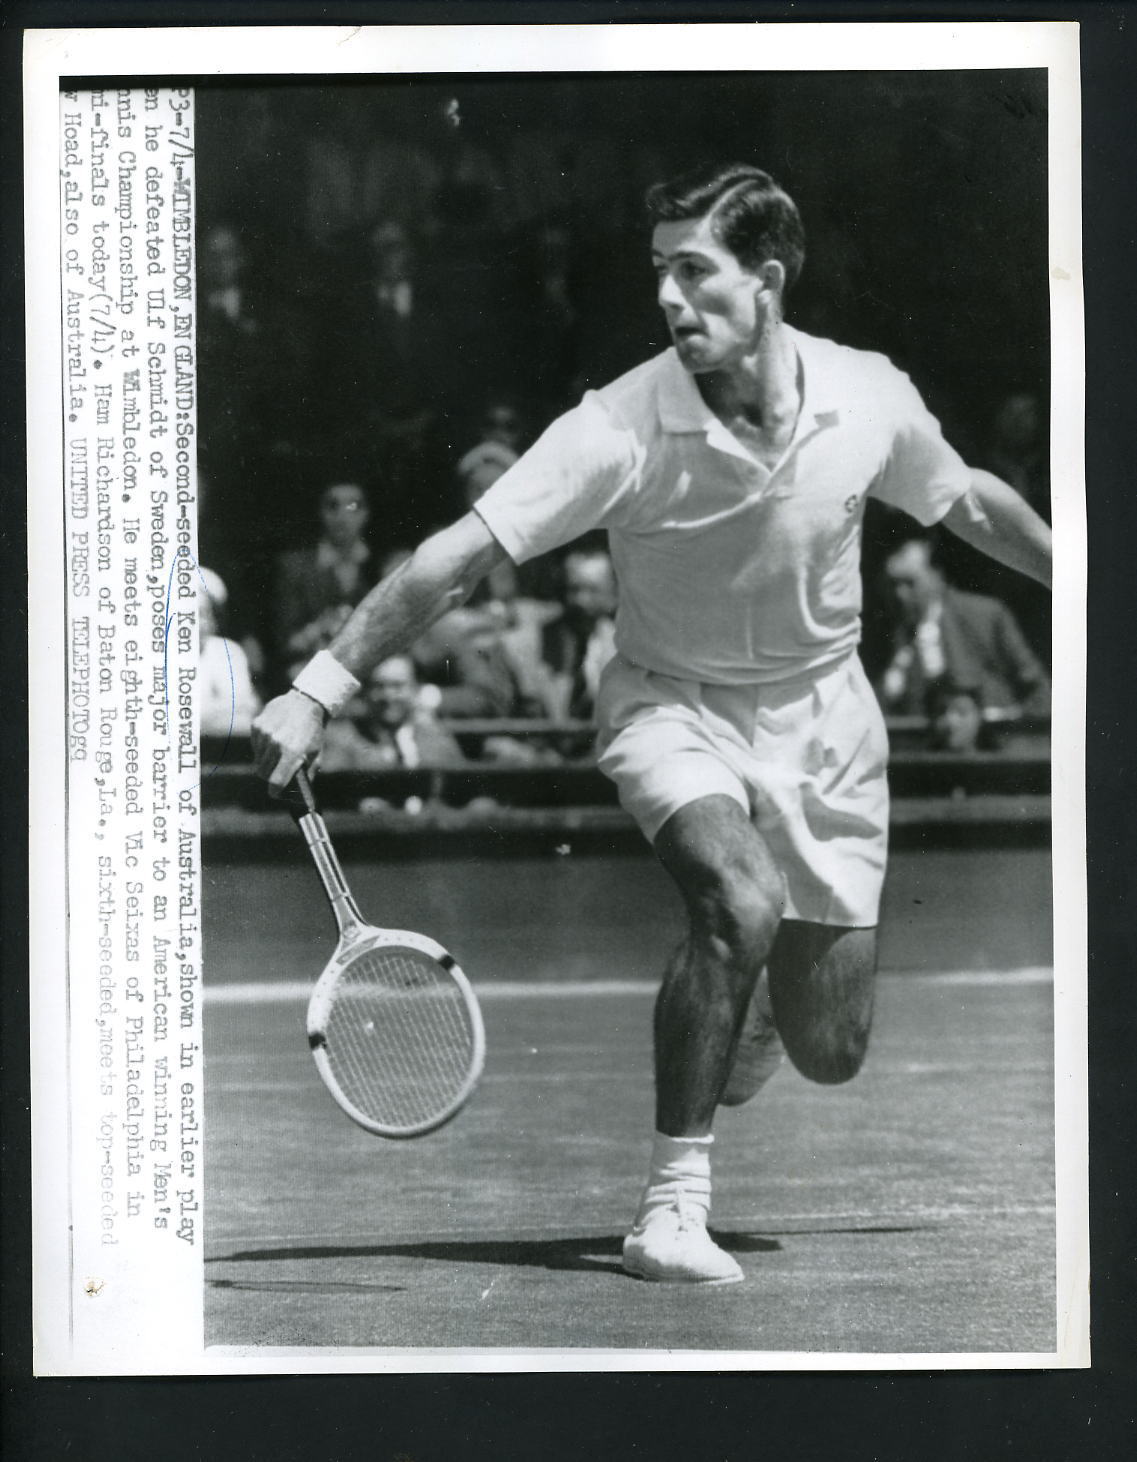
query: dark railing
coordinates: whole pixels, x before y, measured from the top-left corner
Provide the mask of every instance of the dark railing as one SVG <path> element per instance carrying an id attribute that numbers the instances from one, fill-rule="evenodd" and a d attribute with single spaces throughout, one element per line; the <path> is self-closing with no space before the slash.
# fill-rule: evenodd
<path id="1" fill-rule="evenodd" d="M 443 788 L 478 796 L 482 787 L 546 788 L 555 802 L 576 801 L 587 791 L 602 803 L 612 799 L 597 790 L 608 785 L 596 770 L 593 749 L 595 726 L 589 722 L 514 719 L 452 719 L 441 722 L 467 754 L 468 760 L 441 767 L 324 774 L 323 781 L 362 786 L 363 781 L 413 789 L 406 795 L 440 795 Z M 980 749 L 962 754 L 930 749 L 929 721 L 922 717 L 891 717 L 887 722 L 891 747 L 890 770 L 894 793 L 899 795 L 949 783 L 990 790 L 1043 791 L 1049 784 L 1050 720 L 991 711 L 985 716 Z M 234 785 L 249 771 L 252 755 L 248 738 L 204 737 L 201 746 L 203 772 L 209 779 L 220 778 L 219 788 Z M 499 738 L 524 743 L 527 747 L 555 752 L 557 756 L 520 765 L 482 755 L 485 745 Z"/>
<path id="2" fill-rule="evenodd" d="M 540 841 L 613 842 L 635 830 L 619 807 L 613 785 L 597 769 L 590 749 L 594 728 L 585 722 L 492 721 L 448 722 L 461 743 L 479 749 L 490 737 L 510 737 L 558 749 L 561 759 L 518 765 L 473 759 L 451 765 L 321 773 L 318 784 L 321 803 L 342 835 L 382 841 L 388 834 L 400 841 L 466 834 L 503 840 L 503 846 L 532 835 Z M 1051 774 L 1047 722 L 1002 719 L 988 727 L 991 743 L 1003 749 L 957 754 L 927 750 L 927 723 L 914 718 L 889 722 L 893 748 L 889 770 L 894 838 L 922 841 L 929 836 L 972 839 L 989 836 L 1038 841 L 1048 836 Z M 253 770 L 248 741 L 203 739 L 200 793 L 205 837 L 226 842 L 287 832 L 288 826 Z"/>

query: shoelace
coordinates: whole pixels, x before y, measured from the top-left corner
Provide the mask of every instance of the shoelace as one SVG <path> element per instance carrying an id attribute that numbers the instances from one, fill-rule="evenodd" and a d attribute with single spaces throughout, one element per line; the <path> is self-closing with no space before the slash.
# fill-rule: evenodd
<path id="1" fill-rule="evenodd" d="M 700 1197 L 679 1190 L 670 1194 L 662 1201 L 657 1201 L 636 1220 L 635 1231 L 642 1231 L 654 1215 L 670 1208 L 676 1213 L 678 1231 L 685 1232 L 693 1228 L 705 1228 L 708 1220 L 708 1207 L 706 1201 L 700 1201 Z"/>
<path id="2" fill-rule="evenodd" d="M 693 1228 L 706 1228 L 707 1211 L 697 1202 L 684 1195 L 680 1194 L 676 1198 L 675 1204 L 679 1231 L 686 1232 Z"/>

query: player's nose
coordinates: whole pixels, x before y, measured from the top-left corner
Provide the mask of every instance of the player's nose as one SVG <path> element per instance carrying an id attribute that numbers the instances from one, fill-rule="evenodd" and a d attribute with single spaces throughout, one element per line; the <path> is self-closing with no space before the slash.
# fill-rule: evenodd
<path id="1" fill-rule="evenodd" d="M 660 276 L 657 294 L 658 302 L 670 319 L 680 314 L 686 303 L 682 293 L 674 279 L 668 272 Z"/>

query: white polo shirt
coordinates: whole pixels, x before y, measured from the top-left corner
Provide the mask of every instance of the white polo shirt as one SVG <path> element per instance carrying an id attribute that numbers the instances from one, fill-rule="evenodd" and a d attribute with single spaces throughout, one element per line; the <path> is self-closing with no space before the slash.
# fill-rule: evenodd
<path id="1" fill-rule="evenodd" d="M 773 472 L 759 464 L 707 406 L 672 348 L 583 399 L 580 405 L 555 421 L 530 450 L 479 499 L 475 509 L 512 559 L 520 564 L 598 527 L 607 528 L 620 591 L 615 643 L 623 658 L 650 670 L 683 679 L 720 684 L 772 683 L 820 669 L 851 653 L 860 639 L 860 543 L 865 500 L 870 495 L 908 512 L 925 526 L 939 520 L 970 487 L 969 470 L 947 442 L 908 377 L 879 354 L 858 351 L 785 327 L 798 353 L 804 380 L 803 408 L 791 443 Z"/>

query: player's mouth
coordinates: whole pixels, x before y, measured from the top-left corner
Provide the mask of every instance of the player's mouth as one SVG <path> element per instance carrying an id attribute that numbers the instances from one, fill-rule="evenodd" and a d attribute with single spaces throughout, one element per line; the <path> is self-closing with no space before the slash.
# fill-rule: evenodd
<path id="1" fill-rule="evenodd" d="M 703 332 L 695 326 L 686 326 L 682 327 L 672 327 L 672 333 L 673 343 L 677 349 L 682 350 L 695 344 L 703 338 Z"/>

